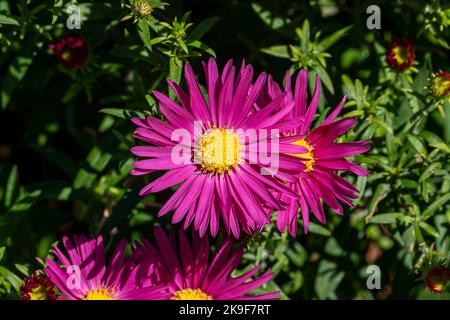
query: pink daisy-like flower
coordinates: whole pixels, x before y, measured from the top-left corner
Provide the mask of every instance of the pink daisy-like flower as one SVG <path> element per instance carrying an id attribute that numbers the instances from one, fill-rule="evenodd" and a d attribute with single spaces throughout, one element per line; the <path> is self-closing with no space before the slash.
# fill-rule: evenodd
<path id="1" fill-rule="evenodd" d="M 43 269 L 48 277 L 64 295 L 61 299 L 80 300 L 151 300 L 166 299 L 165 286 L 155 285 L 155 279 L 150 276 L 151 271 L 146 265 L 137 263 L 138 259 L 138 254 L 136 250 L 131 257 L 126 260 L 124 256 L 127 245 L 125 240 L 121 241 L 112 256 L 107 267 L 105 260 L 105 253 L 102 236 L 91 238 L 81 235 L 80 237 L 74 236 L 74 243 L 64 236 L 63 241 L 68 257 L 56 246 L 52 249 L 60 264 L 49 258 L 45 260 L 47 266 Z"/>
<path id="2" fill-rule="evenodd" d="M 229 238 L 220 246 L 213 258 L 209 260 L 209 241 L 207 236 L 200 239 L 197 233 L 193 233 L 192 243 L 189 241 L 182 230 L 179 231 L 179 246 L 175 238 L 175 233 L 171 231 L 169 239 L 161 228 L 155 228 L 155 234 L 157 248 L 153 247 L 148 241 L 144 240 L 139 248 L 143 256 L 147 259 L 159 275 L 161 283 L 165 284 L 171 300 L 257 300 L 276 299 L 280 292 L 274 292 L 257 295 L 246 295 L 251 291 L 260 287 L 266 283 L 273 277 L 269 270 L 251 281 L 251 278 L 259 271 L 259 266 L 246 273 L 233 278 L 231 274 L 239 264 L 243 255 L 243 248 L 241 244 L 234 252 L 232 248 L 233 242 Z"/>
<path id="3" fill-rule="evenodd" d="M 284 94 L 286 106 L 294 101 L 294 108 L 286 117 L 287 121 L 300 117 L 305 120 L 294 129 L 282 132 L 287 137 L 294 136 L 292 144 L 305 147 L 309 152 L 296 155 L 304 161 L 306 167 L 295 182 L 286 182 L 287 186 L 298 194 L 299 198 L 288 198 L 282 192 L 278 195 L 283 201 L 289 203 L 283 210 L 279 210 L 277 216 L 277 227 L 282 233 L 288 228 L 290 234 L 295 236 L 297 231 L 297 219 L 299 208 L 301 209 L 304 231 L 307 232 L 309 224 L 309 211 L 311 210 L 316 218 L 323 224 L 326 220 L 323 206 L 324 202 L 339 215 L 343 214 L 341 203 L 353 207 L 351 200 L 357 198 L 358 190 L 347 181 L 336 173 L 336 171 L 347 171 L 360 175 L 368 175 L 367 170 L 345 158 L 350 156 L 363 153 L 369 150 L 368 140 L 343 143 L 334 143 L 338 138 L 349 130 L 357 123 L 356 119 L 346 118 L 335 121 L 345 102 L 345 97 L 326 119 L 316 128 L 310 130 L 317 108 L 320 94 L 320 79 L 316 76 L 316 83 L 312 100 L 307 105 L 307 92 L 308 72 L 303 70 L 298 73 L 295 84 L 294 93 L 292 93 L 290 75 L 286 73 Z M 259 99 L 257 106 L 283 94 L 282 90 L 269 76 L 267 89 Z"/>
<path id="4" fill-rule="evenodd" d="M 209 226 L 210 232 L 214 237 L 218 232 L 219 220 L 223 221 L 226 231 L 239 238 L 241 229 L 248 233 L 261 229 L 265 224 L 270 223 L 270 213 L 275 209 L 282 209 L 282 203 L 269 191 L 274 190 L 285 193 L 287 197 L 297 197 L 292 191 L 284 186 L 280 181 L 296 181 L 296 176 L 305 169 L 305 165 L 295 157 L 287 154 L 307 152 L 306 147 L 294 145 L 282 138 L 273 149 L 270 142 L 276 143 L 272 134 L 298 126 L 299 119 L 280 124 L 281 119 L 289 113 L 295 104 L 288 104 L 281 108 L 284 98 L 282 94 L 267 102 L 261 110 L 255 112 L 252 108 L 263 87 L 266 77 L 263 72 L 252 85 L 253 71 L 252 66 L 243 64 L 236 77 L 236 70 L 230 60 L 220 74 L 214 59 L 210 59 L 208 63 L 204 65 L 208 98 L 203 95 L 190 64 L 185 65 L 185 76 L 188 89 L 187 93 L 172 81 L 167 80 L 181 102 L 181 106 L 161 93 L 154 90 L 154 95 L 159 101 L 160 110 L 167 120 L 163 121 L 153 117 L 131 119 L 138 127 L 133 137 L 151 144 L 151 146 L 138 146 L 130 149 L 136 156 L 150 158 L 134 162 L 132 175 L 142 175 L 157 171 L 167 171 L 163 176 L 144 187 L 140 192 L 141 195 L 157 192 L 176 185 L 182 184 L 159 212 L 159 217 L 173 211 L 172 224 L 184 220 L 184 229 L 193 224 L 203 237 Z M 188 149 L 183 155 L 183 162 L 172 159 L 174 154 L 179 155 L 179 138 L 172 138 L 173 132 L 183 132 L 190 137 L 180 142 Z M 275 169 L 266 161 L 262 161 L 260 147 L 269 145 L 272 158 L 278 158 Z M 254 136 L 250 138 L 243 137 L 241 132 L 253 132 Z M 263 131 L 267 134 L 267 142 L 264 135 Z M 266 170 L 267 176 L 261 173 Z M 200 128 L 195 125 L 200 122 Z"/>

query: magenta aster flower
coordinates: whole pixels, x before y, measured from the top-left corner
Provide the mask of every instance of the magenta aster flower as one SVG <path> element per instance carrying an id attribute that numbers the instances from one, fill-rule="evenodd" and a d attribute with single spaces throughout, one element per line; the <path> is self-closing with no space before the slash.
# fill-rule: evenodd
<path id="1" fill-rule="evenodd" d="M 282 233 L 288 228 L 290 234 L 295 236 L 297 231 L 297 218 L 300 207 L 301 211 L 305 234 L 309 225 L 309 211 L 312 211 L 314 215 L 321 223 L 325 223 L 325 217 L 323 203 L 327 204 L 339 215 L 343 214 L 341 203 L 353 207 L 351 200 L 357 198 L 358 190 L 335 172 L 338 171 L 347 171 L 360 175 L 367 175 L 368 173 L 365 169 L 347 159 L 350 156 L 363 153 L 369 150 L 368 141 L 361 141 L 342 143 L 334 143 L 338 138 L 353 127 L 356 123 L 356 119 L 346 118 L 335 121 L 345 102 L 345 97 L 327 118 L 316 128 L 310 130 L 317 109 L 320 93 L 320 78 L 316 77 L 315 91 L 308 106 L 307 101 L 307 93 L 308 73 L 303 70 L 297 76 L 293 95 L 291 88 L 291 78 L 287 72 L 285 80 L 285 104 L 294 103 L 294 108 L 286 117 L 287 121 L 300 117 L 305 120 L 294 129 L 284 131 L 283 134 L 288 137 L 293 136 L 293 144 L 305 147 L 309 151 L 305 154 L 295 154 L 305 162 L 306 167 L 296 181 L 292 182 L 287 181 L 286 185 L 298 194 L 298 198 L 288 198 L 282 192 L 278 195 L 283 201 L 289 203 L 283 210 L 279 210 L 277 216 L 277 226 Z M 265 104 L 265 100 L 269 100 L 276 96 L 282 95 L 282 89 L 269 77 L 267 89 L 259 100 L 257 104 Z"/>
<path id="2" fill-rule="evenodd" d="M 65 296 L 61 299 L 80 300 L 155 300 L 167 298 L 167 294 L 163 293 L 164 286 L 155 285 L 153 278 L 149 274 L 150 270 L 145 266 L 137 263 L 138 257 L 136 252 L 127 260 L 124 256 L 127 245 L 125 240 L 121 241 L 112 256 L 108 266 L 105 262 L 105 252 L 102 237 L 91 238 L 81 235 L 80 237 L 74 236 L 74 243 L 67 237 L 62 238 L 68 257 L 55 245 L 53 251 L 60 264 L 49 258 L 45 260 L 48 265 L 43 269 L 49 278 Z"/>
<path id="3" fill-rule="evenodd" d="M 188 94 L 172 81 L 167 80 L 181 102 L 181 106 L 161 93 L 154 91 L 154 95 L 159 100 L 160 110 L 168 122 L 152 117 L 131 119 L 138 127 L 134 136 L 152 145 L 134 147 L 131 151 L 137 156 L 150 158 L 134 162 L 132 174 L 141 175 L 156 171 L 167 171 L 163 176 L 144 187 L 140 192 L 142 196 L 177 185 L 182 184 L 159 212 L 159 217 L 173 211 L 172 224 L 184 220 L 184 229 L 192 223 L 202 237 L 209 228 L 214 237 L 218 232 L 220 219 L 228 232 L 239 238 L 241 228 L 248 233 L 261 229 L 265 224 L 270 223 L 270 213 L 275 209 L 281 209 L 282 203 L 273 197 L 270 190 L 277 190 L 286 194 L 285 198 L 296 197 L 295 193 L 284 186 L 279 179 L 286 181 L 296 181 L 296 175 L 304 170 L 305 165 L 295 157 L 285 154 L 308 152 L 303 146 L 293 145 L 289 141 L 281 139 L 276 145 L 280 149 L 272 148 L 275 138 L 270 135 L 278 130 L 286 130 L 298 125 L 298 121 L 279 124 L 280 120 L 291 111 L 295 103 L 287 104 L 282 110 L 283 94 L 267 101 L 263 108 L 256 111 L 252 108 L 265 82 L 266 75 L 262 73 L 252 85 L 253 70 L 251 66 L 243 64 L 236 78 L 236 71 L 230 60 L 220 75 L 214 59 L 210 59 L 208 63 L 204 65 L 208 98 L 204 98 L 190 64 L 185 66 L 185 76 L 188 89 Z M 269 144 L 271 156 L 277 159 L 276 168 L 261 159 L 261 147 Z M 174 132 L 183 132 L 187 138 L 181 140 L 181 144 L 188 150 L 180 153 L 179 138 L 173 138 Z M 183 155 L 182 161 L 174 160 L 174 155 L 178 156 Z M 267 143 L 264 139 L 263 129 L 268 134 Z M 247 133 L 254 133 L 250 138 L 246 138 Z M 261 173 L 266 170 L 267 176 Z"/>
<path id="4" fill-rule="evenodd" d="M 49 47 L 54 53 L 56 57 L 66 68 L 75 70 L 82 69 L 85 65 L 87 61 L 89 54 L 89 48 L 87 42 L 82 38 L 78 36 L 63 35 L 60 41 L 55 44 L 48 45 Z"/>
<path id="5" fill-rule="evenodd" d="M 213 258 L 209 260 L 209 241 L 207 236 L 200 239 L 197 233 L 193 233 L 192 243 L 189 241 L 182 230 L 179 231 L 179 247 L 176 243 L 175 233 L 171 231 L 170 240 L 161 228 L 155 228 L 155 234 L 157 248 L 153 247 L 148 241 L 144 240 L 139 248 L 142 252 L 142 256 L 148 259 L 158 273 L 162 283 L 166 285 L 171 300 L 257 300 L 274 299 L 278 297 L 279 292 L 274 292 L 258 295 L 246 295 L 251 291 L 260 287 L 272 278 L 272 274 L 268 271 L 254 279 L 250 279 L 259 271 L 259 265 L 246 273 L 233 278 L 231 274 L 239 264 L 243 255 L 243 248 L 241 244 L 235 251 L 232 250 L 233 240 L 227 239 L 220 247 Z"/>

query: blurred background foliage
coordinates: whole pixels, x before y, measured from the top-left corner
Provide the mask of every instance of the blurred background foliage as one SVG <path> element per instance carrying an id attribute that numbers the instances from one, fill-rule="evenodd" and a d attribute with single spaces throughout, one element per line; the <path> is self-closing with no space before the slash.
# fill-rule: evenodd
<path id="1" fill-rule="evenodd" d="M 432 95 L 431 80 L 439 69 L 450 71 L 450 4 L 443 0 L 363 1 L 339 0 L 278 1 L 208 0 L 173 1 L 145 0 L 116 1 L 0 0 L 0 99 L 0 298 L 17 298 L 21 278 L 41 266 L 40 262 L 61 235 L 74 233 L 105 234 L 109 247 L 123 237 L 134 240 L 142 236 L 151 237 L 153 224 L 168 225 L 169 219 L 155 219 L 158 209 L 168 199 L 170 191 L 140 198 L 137 193 L 144 183 L 143 178 L 130 176 L 133 127 L 128 119 L 133 115 L 159 114 L 150 90 L 169 92 L 165 79 L 169 77 L 179 82 L 183 65 L 189 60 L 198 72 L 202 70 L 200 62 L 210 56 L 216 57 L 222 66 L 231 57 L 238 63 L 244 59 L 259 71 L 268 70 L 280 84 L 287 69 L 292 73 L 302 68 L 320 76 L 324 85 L 319 108 L 324 116 L 345 94 L 349 97 L 342 114 L 358 118 L 359 125 L 345 137 L 347 141 L 372 138 L 372 151 L 355 159 L 371 171 L 369 177 L 347 177 L 362 192 L 355 209 L 347 209 L 344 218 L 330 214 L 326 225 L 311 224 L 309 235 L 299 234 L 296 239 L 277 232 L 272 224 L 248 241 L 243 268 L 259 262 L 277 274 L 267 289 L 279 288 L 286 299 L 382 299 L 417 298 L 449 299 L 449 292 L 437 295 L 425 290 L 423 278 L 428 269 L 437 264 L 448 265 L 450 250 L 450 106 L 449 99 Z M 59 63 L 48 46 L 59 41 L 64 33 L 80 36 L 89 44 L 89 56 L 84 68 L 72 71 Z M 399 72 L 390 69 L 385 60 L 387 44 L 399 37 L 411 40 L 416 48 L 416 61 L 407 71 Z M 382 290 L 371 290 L 366 288 L 367 266 L 377 264 L 382 272 Z M 67 30 L 67 4 L 79 4 L 82 19 L 81 30 Z M 381 30 L 368 30 L 366 9 L 371 3 L 381 7 Z"/>

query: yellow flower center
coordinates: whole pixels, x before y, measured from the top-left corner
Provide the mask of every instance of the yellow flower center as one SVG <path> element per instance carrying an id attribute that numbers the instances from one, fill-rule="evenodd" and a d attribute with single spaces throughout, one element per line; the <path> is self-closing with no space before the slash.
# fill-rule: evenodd
<path id="1" fill-rule="evenodd" d="M 438 75 L 433 78 L 432 83 L 433 81 L 433 90 L 436 96 L 442 98 L 449 94 L 450 92 L 450 78 L 440 75 Z"/>
<path id="2" fill-rule="evenodd" d="M 173 300 L 213 300 L 213 297 L 205 293 L 200 289 L 185 289 L 177 291 L 176 291 L 170 299 Z"/>
<path id="3" fill-rule="evenodd" d="M 203 171 L 218 174 L 226 172 L 232 168 L 236 168 L 240 158 L 240 152 L 242 149 L 237 135 L 232 129 L 223 129 L 213 128 L 202 134 L 200 141 L 200 145 L 197 147 L 196 154 L 200 162 L 201 168 Z"/>
<path id="4" fill-rule="evenodd" d="M 89 291 L 83 299 L 84 300 L 116 300 L 116 298 L 114 296 L 113 291 L 106 289 L 99 289 L 95 290 Z"/>
<path id="5" fill-rule="evenodd" d="M 292 142 L 292 144 L 304 147 L 309 151 L 307 153 L 299 154 L 290 154 L 290 155 L 301 158 L 304 158 L 309 159 L 303 163 L 306 165 L 306 170 L 305 168 L 304 172 L 309 172 L 313 170 L 313 167 L 315 162 L 313 152 L 313 148 L 305 138 Z"/>
<path id="6" fill-rule="evenodd" d="M 30 300 L 48 300 L 48 293 L 46 288 L 44 287 L 46 286 L 38 285 L 37 287 L 33 288 L 31 292 L 29 294 Z"/>
<path id="7" fill-rule="evenodd" d="M 62 59 L 65 61 L 71 61 L 73 57 L 72 50 L 65 50 L 61 55 Z"/>
<path id="8" fill-rule="evenodd" d="M 399 46 L 394 47 L 392 50 L 394 54 L 395 58 L 399 64 L 401 64 L 405 63 L 408 57 L 408 52 L 407 48 L 399 45 Z"/>

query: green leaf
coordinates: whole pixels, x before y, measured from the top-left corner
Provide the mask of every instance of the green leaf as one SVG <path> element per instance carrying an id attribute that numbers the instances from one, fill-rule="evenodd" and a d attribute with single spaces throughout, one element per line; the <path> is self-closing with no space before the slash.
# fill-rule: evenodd
<path id="1" fill-rule="evenodd" d="M 305 19 L 303 25 L 301 29 L 301 34 L 297 33 L 301 41 L 300 44 L 301 48 L 305 51 L 308 49 L 308 45 L 310 38 L 310 25 L 308 19 Z"/>
<path id="2" fill-rule="evenodd" d="M 425 155 L 426 153 L 426 149 L 422 142 L 417 137 L 410 134 L 408 134 L 407 137 L 408 140 L 418 153 Z"/>
<path id="3" fill-rule="evenodd" d="M 345 271 L 339 271 L 338 265 L 334 262 L 324 259 L 322 259 L 319 264 L 315 281 L 314 286 L 315 291 L 319 299 L 337 299 L 336 292 L 335 292 L 337 288 L 343 279 L 345 275 Z"/>
<path id="4" fill-rule="evenodd" d="M 179 59 L 176 57 L 171 57 L 169 61 L 169 78 L 176 83 L 179 84 L 180 82 L 183 66 L 183 62 Z M 169 86 L 168 90 L 169 94 L 169 97 L 173 99 L 176 96 L 174 91 L 171 89 L 170 85 L 167 86 Z"/>
<path id="5" fill-rule="evenodd" d="M 390 190 L 390 186 L 386 184 L 379 184 L 376 188 L 371 200 L 369 204 L 368 213 L 368 214 L 365 219 L 366 224 L 370 223 L 371 219 L 372 219 L 375 212 L 379 203 L 387 196 Z"/>
<path id="6" fill-rule="evenodd" d="M 377 117 L 371 117 L 370 120 L 373 123 L 382 128 L 392 135 L 394 135 L 394 132 L 391 126 L 390 126 L 385 122 L 379 118 Z"/>
<path id="7" fill-rule="evenodd" d="M 428 219 L 431 216 L 439 209 L 443 208 L 444 205 L 449 201 L 450 201 L 450 193 L 446 193 L 448 194 L 443 195 L 438 198 L 432 203 L 423 211 L 423 215 L 424 219 Z"/>
<path id="8" fill-rule="evenodd" d="M 5 247 L 0 247 L 0 264 L 2 260 L 5 252 Z"/>
<path id="9" fill-rule="evenodd" d="M 144 45 L 150 48 L 151 46 L 151 40 L 150 29 L 148 23 L 144 20 L 139 20 L 137 24 L 137 27 L 138 33 Z"/>
<path id="10" fill-rule="evenodd" d="M 18 26 L 20 25 L 18 21 L 15 19 L 11 17 L 5 16 L 7 15 L 0 14 L 0 24 L 7 25 L 13 25 Z"/>
<path id="11" fill-rule="evenodd" d="M 330 77 L 329 76 L 326 70 L 321 66 L 317 66 L 315 69 L 319 76 L 321 81 L 324 83 L 325 87 L 329 90 L 331 94 L 334 94 L 334 87 Z"/>
<path id="12" fill-rule="evenodd" d="M 22 280 L 16 275 L 12 272 L 5 268 L 1 266 L 0 267 L 0 275 L 1 275 L 6 278 L 6 279 L 14 288 L 18 293 L 20 287 L 22 284 Z"/>
<path id="13" fill-rule="evenodd" d="M 54 4 L 52 10 L 52 24 L 55 24 L 62 10 L 64 3 L 64 1 L 62 0 L 54 0 Z"/>
<path id="14" fill-rule="evenodd" d="M 354 99 L 356 96 L 356 89 L 354 84 L 350 77 L 346 75 L 344 75 L 341 77 L 343 84 L 343 90 L 349 97 Z"/>
<path id="15" fill-rule="evenodd" d="M 354 204 L 357 205 L 363 196 L 364 194 L 368 178 L 368 176 L 358 176 L 356 186 L 359 192 L 358 198 L 354 200 Z"/>
<path id="16" fill-rule="evenodd" d="M 377 214 L 372 217 L 370 221 L 370 223 L 383 224 L 388 224 L 395 223 L 397 219 L 398 218 L 404 214 L 401 213 L 380 213 L 382 214 Z"/>
<path id="17" fill-rule="evenodd" d="M 5 192 L 4 205 L 7 209 L 8 208 L 12 205 L 14 196 L 14 192 L 16 189 L 18 185 L 18 170 L 16 165 L 14 165 L 12 169 L 8 178 L 8 179 Z"/>
<path id="18" fill-rule="evenodd" d="M 440 169 L 442 167 L 442 163 L 438 162 L 434 163 L 433 163 L 426 168 L 420 177 L 419 180 L 420 183 L 425 181 L 434 174 L 436 170 Z"/>
<path id="19" fill-rule="evenodd" d="M 207 53 L 213 57 L 216 57 L 215 53 L 210 47 L 203 43 L 197 40 L 187 43 L 189 44 L 187 45 L 201 50 Z"/>
<path id="20" fill-rule="evenodd" d="M 450 149 L 449 145 L 444 142 L 440 137 L 433 133 L 429 131 L 424 130 L 422 133 L 422 135 L 431 147 L 433 147 L 448 153 L 450 153 Z"/>
<path id="21" fill-rule="evenodd" d="M 12 92 L 14 91 L 17 85 L 21 82 L 29 68 L 33 60 L 33 56 L 35 55 L 35 51 L 34 44 L 30 44 L 20 52 L 9 66 L 6 73 L 5 77 L 3 79 L 3 85 L 0 93 L 1 103 L 2 109 L 6 108 L 10 101 Z"/>
<path id="22" fill-rule="evenodd" d="M 286 45 L 277 45 L 270 47 L 261 49 L 261 51 L 265 53 L 276 57 L 289 59 L 290 57 L 289 47 Z"/>
<path id="23" fill-rule="evenodd" d="M 99 174 L 106 166 L 109 162 L 112 156 L 111 154 L 103 151 L 97 146 L 92 148 L 87 157 L 87 167 L 80 169 L 77 174 L 73 183 L 73 188 L 78 189 L 90 186 L 96 178 L 97 174 Z"/>
<path id="24" fill-rule="evenodd" d="M 432 226 L 424 222 L 420 222 L 420 227 L 425 231 L 432 236 L 436 238 L 439 238 L 439 232 Z"/>
<path id="25" fill-rule="evenodd" d="M 188 39 L 191 40 L 199 40 L 217 23 L 220 19 L 217 17 L 212 17 L 202 21 L 202 22 L 195 27 L 194 28 L 190 34 Z"/>
<path id="26" fill-rule="evenodd" d="M 14 264 L 14 265 L 18 271 L 22 273 L 23 275 L 28 277 L 29 275 L 29 270 L 26 266 L 19 264 L 15 263 L 17 264 Z"/>
<path id="27" fill-rule="evenodd" d="M 322 50 L 326 50 L 346 35 L 346 33 L 354 26 L 348 26 L 339 30 L 324 38 L 319 44 Z"/>
<path id="28" fill-rule="evenodd" d="M 320 235 L 328 237 L 331 236 L 331 231 L 324 227 L 318 224 L 311 222 L 309 224 L 309 232 Z M 303 224 L 303 222 L 300 223 Z"/>
<path id="29" fill-rule="evenodd" d="M 286 18 L 283 18 L 275 15 L 271 12 L 255 2 L 254 1 L 251 5 L 254 11 L 264 23 L 272 29 L 275 30 L 279 29 L 285 26 L 290 23 L 290 19 Z"/>

